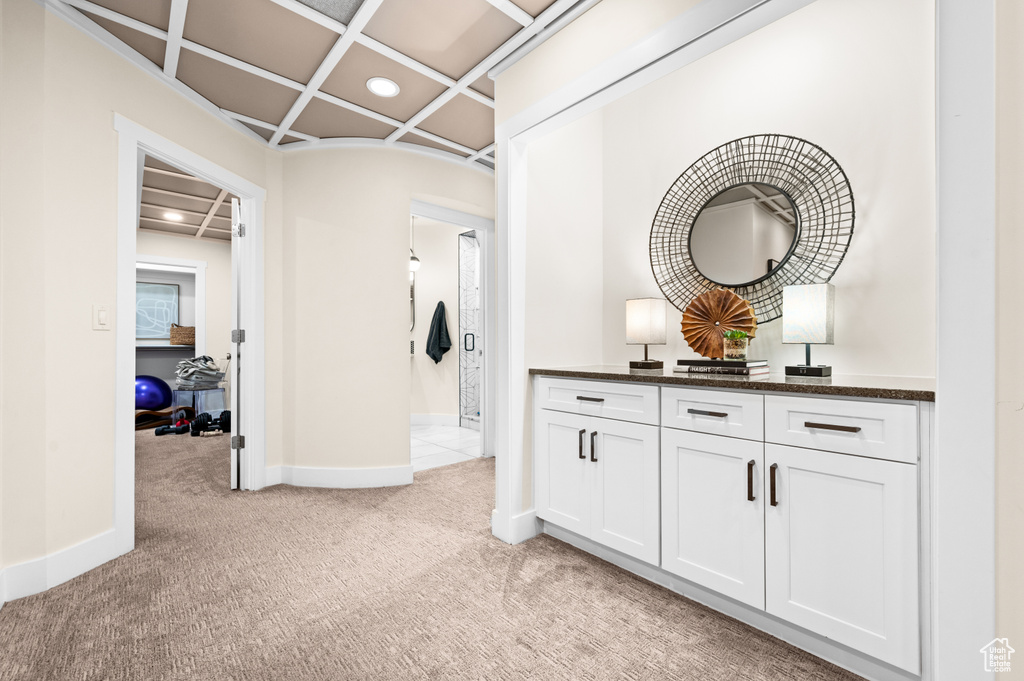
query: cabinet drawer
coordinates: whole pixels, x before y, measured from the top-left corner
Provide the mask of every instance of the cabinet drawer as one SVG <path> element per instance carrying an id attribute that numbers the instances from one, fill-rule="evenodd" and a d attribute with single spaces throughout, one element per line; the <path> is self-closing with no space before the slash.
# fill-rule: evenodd
<path id="1" fill-rule="evenodd" d="M 535 380 L 535 406 L 544 409 L 602 417 L 653 425 L 659 425 L 659 386 L 586 381 L 540 377 Z"/>
<path id="2" fill-rule="evenodd" d="M 768 442 L 916 464 L 918 453 L 917 409 L 914 405 L 768 395 L 765 398 L 765 439 Z"/>
<path id="3" fill-rule="evenodd" d="M 761 441 L 764 436 L 764 396 L 757 394 L 665 387 L 662 392 L 662 426 L 711 434 Z"/>

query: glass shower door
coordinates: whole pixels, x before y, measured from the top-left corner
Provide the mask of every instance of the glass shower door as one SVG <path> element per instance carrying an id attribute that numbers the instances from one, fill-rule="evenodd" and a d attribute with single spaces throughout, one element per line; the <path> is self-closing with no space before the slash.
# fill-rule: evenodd
<path id="1" fill-rule="evenodd" d="M 483 344 L 480 336 L 481 326 L 479 262 L 481 248 L 474 232 L 467 232 L 459 236 L 459 329 L 460 333 L 459 350 L 460 384 L 460 426 L 480 430 L 480 368 Z"/>

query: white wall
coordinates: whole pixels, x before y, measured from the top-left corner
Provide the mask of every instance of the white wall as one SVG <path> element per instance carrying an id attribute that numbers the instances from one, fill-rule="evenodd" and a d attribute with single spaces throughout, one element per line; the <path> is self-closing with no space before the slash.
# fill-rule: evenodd
<path id="1" fill-rule="evenodd" d="M 498 77 L 495 119 L 499 125 L 536 102 L 572 82 L 586 72 L 622 50 L 642 39 L 668 21 L 697 5 L 702 0 L 603 0 L 511 67 Z"/>
<path id="2" fill-rule="evenodd" d="M 39 235 L 47 205 L 45 183 L 38 180 L 46 176 L 46 159 L 39 146 L 40 136 L 24 134 L 44 121 L 44 42 L 45 20 L 42 10 L 31 2 L 3 2 L 0 48 L 0 207 L 0 322 L 3 326 L 0 341 L 0 445 L 3 467 L 2 480 L 3 566 L 42 556 L 46 550 L 46 447 L 45 380 L 40 380 L 47 361 L 45 293 L 46 250 Z M 90 349 L 102 352 L 105 347 L 93 345 Z M 112 281 L 108 301 L 113 301 Z M 110 481 L 100 483 L 109 491 Z"/>
<path id="3" fill-rule="evenodd" d="M 530 173 L 527 186 L 526 286 L 525 299 L 525 365 L 541 367 L 596 364 L 601 363 L 603 343 L 601 332 L 603 279 L 602 206 L 601 144 L 602 114 L 598 111 L 534 142 L 529 149 Z M 525 480 L 532 479 L 532 394 L 527 376 L 526 402 L 524 406 Z M 528 483 L 523 490 L 525 507 L 529 508 L 532 491 Z"/>
<path id="4" fill-rule="evenodd" d="M 1024 131 L 1020 124 L 1024 114 L 1024 14 L 1024 5 L 1016 0 L 997 0 L 996 11 L 997 222 L 997 263 L 996 340 L 996 429 L 996 632 L 1012 642 L 1024 641 L 1024 573 L 1020 568 L 1024 561 L 1024 506 L 1020 500 L 1020 490 L 1024 484 L 1024 458 L 1022 454 L 1024 438 L 1024 365 L 1018 360 L 1021 340 L 1024 336 L 1024 322 L 1020 302 L 1020 264 L 1024 256 L 1024 231 L 1021 227 L 1019 189 L 1024 183 Z M 1019 657 L 1013 661 L 1015 668 L 1024 667 Z"/>
<path id="5" fill-rule="evenodd" d="M 935 315 L 934 7 L 928 0 L 845 2 L 841 0 L 820 0 L 605 107 L 603 137 L 603 188 L 604 206 L 605 362 L 621 364 L 634 355 L 621 341 L 626 298 L 659 294 L 649 263 L 648 243 L 651 221 L 665 192 L 690 163 L 724 142 L 746 135 L 775 132 L 806 138 L 832 154 L 850 177 L 858 213 L 850 251 L 832 281 L 836 288 L 836 345 L 814 348 L 814 361 L 833 365 L 835 373 L 920 376 L 935 376 Z M 750 352 L 778 369 L 801 360 L 803 347 L 781 345 L 781 321 L 760 325 Z M 666 359 L 693 355 L 680 333 L 670 333 L 668 347 L 658 351 Z M 897 340 L 894 329 L 910 330 L 924 342 L 907 343 Z M 681 312 L 673 310 L 669 327 L 678 331 Z M 751 73 L 790 76 L 756 78 Z"/>
<path id="6" fill-rule="evenodd" d="M 415 354 L 410 357 L 411 383 L 410 411 L 414 418 L 430 415 L 447 416 L 455 419 L 459 413 L 459 351 L 461 334 L 459 326 L 459 235 L 467 229 L 423 218 L 417 218 L 414 233 L 415 252 L 422 264 L 416 275 L 416 325 L 409 337 L 415 341 Z M 452 347 L 437 364 L 426 353 L 427 338 L 435 308 L 439 301 L 445 303 L 448 332 L 452 342 Z"/>
<path id="7" fill-rule="evenodd" d="M 485 217 L 493 217 L 493 178 L 471 168 L 396 149 L 342 149 L 291 153 L 284 156 L 284 225 L 288 238 L 283 241 L 283 353 L 285 360 L 282 418 L 284 428 L 283 465 L 327 468 L 408 466 L 410 400 L 408 274 L 410 200 L 418 199 L 437 204 L 446 201 Z"/>

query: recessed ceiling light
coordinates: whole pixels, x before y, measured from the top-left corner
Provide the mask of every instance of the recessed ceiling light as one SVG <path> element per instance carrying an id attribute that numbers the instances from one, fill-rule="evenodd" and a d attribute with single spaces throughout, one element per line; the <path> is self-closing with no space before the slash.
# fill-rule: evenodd
<path id="1" fill-rule="evenodd" d="M 366 84 L 367 88 L 373 93 L 379 96 L 386 97 L 394 97 L 399 93 L 400 89 L 397 83 L 389 79 L 381 77 L 375 77 L 368 80 Z"/>
<path id="2" fill-rule="evenodd" d="M 183 221 L 183 215 L 179 213 L 173 212 L 166 212 L 162 215 L 166 220 L 175 221 Z"/>

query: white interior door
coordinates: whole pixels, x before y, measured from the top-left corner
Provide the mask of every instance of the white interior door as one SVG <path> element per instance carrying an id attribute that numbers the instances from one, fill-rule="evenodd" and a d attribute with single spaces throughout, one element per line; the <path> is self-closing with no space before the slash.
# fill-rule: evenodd
<path id="1" fill-rule="evenodd" d="M 231 417 L 230 482 L 231 489 L 238 489 L 241 478 L 241 451 L 234 446 L 240 440 L 235 438 L 241 431 L 242 416 L 240 408 L 240 376 L 242 357 L 242 337 L 235 339 L 229 376 Z M 237 198 L 231 198 L 231 209 L 232 236 L 231 245 L 232 255 L 231 259 L 232 269 L 231 304 L 232 329 L 241 329 L 240 309 L 241 303 L 240 269 L 241 257 L 241 236 L 244 223 L 241 206 Z"/>
<path id="2" fill-rule="evenodd" d="M 765 446 L 765 477 L 766 606 L 767 612 L 916 674 L 920 668 L 917 567 L 918 563 L 916 465 L 770 444 Z"/>
<path id="3" fill-rule="evenodd" d="M 655 565 L 659 564 L 660 548 L 659 428 L 655 426 L 596 418 L 590 420 L 591 432 L 588 436 L 591 464 L 594 468 L 595 481 L 593 485 L 591 538 L 618 551 Z"/>
<path id="4" fill-rule="evenodd" d="M 748 440 L 664 428 L 662 439 L 663 568 L 673 573 L 755 607 L 764 609 L 764 537 L 762 479 L 764 443 Z"/>
<path id="5" fill-rule="evenodd" d="M 586 537 L 590 535 L 591 509 L 590 493 L 592 465 L 588 457 L 589 448 L 588 427 L 591 421 L 590 417 L 538 409 L 535 426 L 535 475 L 537 498 L 537 513 L 539 517 Z"/>

